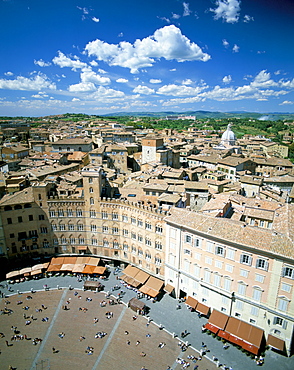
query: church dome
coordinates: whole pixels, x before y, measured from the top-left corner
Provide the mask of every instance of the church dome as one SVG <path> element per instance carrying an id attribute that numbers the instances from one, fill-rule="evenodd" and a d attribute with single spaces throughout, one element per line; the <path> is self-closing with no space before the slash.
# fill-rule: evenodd
<path id="1" fill-rule="evenodd" d="M 235 145 L 236 139 L 236 137 L 234 133 L 231 129 L 231 124 L 228 124 L 227 129 L 222 135 L 221 140 L 221 144 L 226 145 Z"/>

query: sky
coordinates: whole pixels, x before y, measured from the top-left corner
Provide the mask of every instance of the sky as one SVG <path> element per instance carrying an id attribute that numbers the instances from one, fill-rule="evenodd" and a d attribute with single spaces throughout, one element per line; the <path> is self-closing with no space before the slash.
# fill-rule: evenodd
<path id="1" fill-rule="evenodd" d="M 193 0 L 187 1 L 171 0 L 0 0 L 1 21 L 0 26 L 0 116 L 41 116 L 68 113 L 82 113 L 99 115 L 122 112 L 152 112 L 169 111 L 180 112 L 203 110 L 213 111 L 286 112 L 294 113 L 294 0 Z"/>

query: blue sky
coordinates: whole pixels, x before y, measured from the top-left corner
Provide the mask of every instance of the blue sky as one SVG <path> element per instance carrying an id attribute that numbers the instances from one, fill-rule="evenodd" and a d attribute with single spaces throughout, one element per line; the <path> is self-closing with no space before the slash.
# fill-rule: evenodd
<path id="1" fill-rule="evenodd" d="M 134 111 L 175 111 L 182 112 L 190 110 L 275 112 L 294 112 L 294 49 L 293 45 L 294 25 L 294 0 L 193 0 L 189 1 L 167 0 L 19 0 L 0 0 L 1 23 L 0 28 L 0 115 L 19 116 L 38 116 L 71 112 L 93 114 L 101 114 Z"/>

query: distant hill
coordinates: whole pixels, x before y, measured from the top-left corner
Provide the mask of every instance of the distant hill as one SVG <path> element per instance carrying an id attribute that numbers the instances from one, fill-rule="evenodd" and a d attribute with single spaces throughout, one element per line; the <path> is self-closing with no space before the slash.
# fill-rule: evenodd
<path id="1" fill-rule="evenodd" d="M 199 111 L 192 111 L 180 112 L 167 111 L 163 112 L 119 112 L 106 114 L 101 116 L 110 117 L 120 117 L 124 116 L 133 117 L 145 117 L 164 118 L 168 116 L 188 116 L 190 115 L 195 116 L 199 119 L 203 119 L 207 118 L 216 119 L 228 118 L 232 117 L 239 118 L 247 118 L 258 119 L 269 116 L 271 120 L 282 120 L 286 119 L 293 120 L 294 118 L 294 113 L 267 113 L 269 112 L 260 113 L 240 111 L 226 112 Z"/>

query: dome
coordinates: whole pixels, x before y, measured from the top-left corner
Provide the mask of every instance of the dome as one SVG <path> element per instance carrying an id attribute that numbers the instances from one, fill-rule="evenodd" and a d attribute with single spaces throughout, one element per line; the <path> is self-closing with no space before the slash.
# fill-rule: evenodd
<path id="1" fill-rule="evenodd" d="M 222 135 L 221 140 L 221 144 L 226 145 L 235 145 L 236 139 L 236 137 L 234 133 L 231 129 L 231 124 L 228 124 L 227 129 Z"/>

